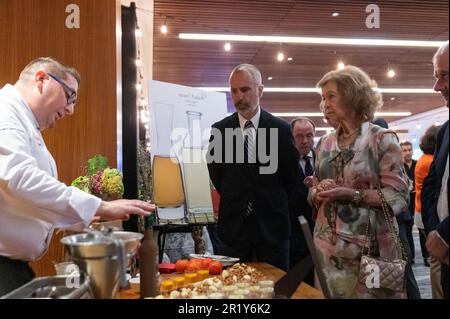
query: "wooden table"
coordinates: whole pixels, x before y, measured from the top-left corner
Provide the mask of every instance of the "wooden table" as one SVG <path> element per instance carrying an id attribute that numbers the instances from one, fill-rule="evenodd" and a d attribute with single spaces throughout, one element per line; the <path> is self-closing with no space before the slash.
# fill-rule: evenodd
<path id="1" fill-rule="evenodd" d="M 265 275 L 268 280 L 278 281 L 285 273 L 284 271 L 266 263 L 254 262 L 249 262 L 245 264 L 253 267 Z M 291 299 L 324 299 L 322 292 L 314 288 L 303 282 L 298 286 L 298 287 L 294 294 L 291 297 Z M 121 290 L 119 295 L 119 299 L 136 299 L 140 298 L 139 289 L 130 288 L 130 289 Z M 178 273 L 172 273 L 170 274 L 161 274 L 161 280 L 169 280 L 181 275 Z"/>

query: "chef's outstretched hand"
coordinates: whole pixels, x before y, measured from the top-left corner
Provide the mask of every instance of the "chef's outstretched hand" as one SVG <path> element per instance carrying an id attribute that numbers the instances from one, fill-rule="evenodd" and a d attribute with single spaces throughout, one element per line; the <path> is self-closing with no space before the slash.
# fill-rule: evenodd
<path id="1" fill-rule="evenodd" d="M 123 220 L 129 219 L 130 214 L 131 215 L 149 216 L 155 209 L 155 205 L 150 203 L 139 200 L 119 199 L 121 200 L 107 201 L 103 201 L 97 211 L 95 216 L 99 217 L 102 219 L 110 220 L 125 219 Z"/>

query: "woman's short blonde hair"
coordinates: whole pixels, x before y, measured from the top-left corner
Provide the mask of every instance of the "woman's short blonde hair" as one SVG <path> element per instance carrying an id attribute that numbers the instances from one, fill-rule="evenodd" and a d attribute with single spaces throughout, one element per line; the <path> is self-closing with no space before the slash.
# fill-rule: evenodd
<path id="1" fill-rule="evenodd" d="M 344 69 L 331 71 L 325 74 L 315 87 L 322 89 L 327 83 L 331 81 L 335 83 L 339 92 L 342 96 L 344 104 L 347 108 L 355 108 L 357 116 L 362 122 L 367 121 L 372 121 L 377 110 L 383 105 L 382 94 L 373 88 L 377 88 L 377 83 L 373 80 L 361 69 L 352 65 L 348 65 Z M 324 109 L 323 101 L 322 100 L 320 107 Z"/>

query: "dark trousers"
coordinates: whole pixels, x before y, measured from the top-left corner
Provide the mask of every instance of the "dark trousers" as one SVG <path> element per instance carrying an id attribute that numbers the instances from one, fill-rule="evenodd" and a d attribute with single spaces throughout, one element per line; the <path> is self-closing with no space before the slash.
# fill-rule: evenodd
<path id="1" fill-rule="evenodd" d="M 411 262 L 412 258 L 412 254 L 410 248 L 408 244 L 407 234 L 405 225 L 407 223 L 399 223 L 399 237 L 407 255 L 408 261 L 406 267 L 405 273 L 406 281 L 406 290 L 408 299 L 421 299 L 420 291 L 413 272 Z"/>
<path id="2" fill-rule="evenodd" d="M 411 257 L 414 264 L 415 254 L 415 248 L 414 241 L 412 233 L 413 225 L 414 225 L 413 222 L 405 222 L 405 228 L 407 240 L 407 243 L 409 247 L 411 253 Z"/>
<path id="3" fill-rule="evenodd" d="M 206 226 L 208 232 L 213 248 L 214 254 L 218 255 L 223 249 L 223 244 L 220 239 L 218 235 L 218 231 L 217 229 L 218 225 L 216 224 L 211 224 Z"/>
<path id="4" fill-rule="evenodd" d="M 18 260 L 14 260 L 6 257 L 0 256 L 0 297 L 10 292 L 32 280 L 35 276 L 33 271 L 27 262 Z"/>
<path id="5" fill-rule="evenodd" d="M 449 266 L 445 264 L 441 264 L 441 283 L 442 285 L 444 298 L 448 299 L 449 297 Z"/>
<path id="6" fill-rule="evenodd" d="M 425 259 L 429 258 L 429 254 L 426 248 L 426 236 L 423 229 L 419 229 L 419 233 L 420 245 L 423 259 Z"/>
<path id="7" fill-rule="evenodd" d="M 223 255 L 239 258 L 243 262 L 265 262 L 281 269 L 287 271 L 289 267 L 289 238 L 277 244 L 269 243 L 264 239 L 258 227 L 256 218 L 254 213 L 245 219 L 245 220 L 241 229 L 235 239 L 230 244 L 223 244 L 220 254 Z"/>

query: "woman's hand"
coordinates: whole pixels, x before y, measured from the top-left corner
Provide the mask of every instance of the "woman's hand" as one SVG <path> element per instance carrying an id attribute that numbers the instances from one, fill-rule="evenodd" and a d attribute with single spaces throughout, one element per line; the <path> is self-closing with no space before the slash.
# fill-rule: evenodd
<path id="1" fill-rule="evenodd" d="M 325 179 L 319 182 L 317 186 L 317 192 L 320 192 L 330 190 L 337 187 L 335 180 L 331 179 Z"/>
<path id="2" fill-rule="evenodd" d="M 340 200 L 347 201 L 352 201 L 355 195 L 355 190 L 345 187 L 336 187 L 334 188 L 329 190 L 319 191 L 315 194 L 316 199 L 317 197 L 317 202 L 332 202 Z"/>
<path id="3" fill-rule="evenodd" d="M 318 185 L 318 181 L 316 177 L 312 176 L 307 176 L 304 180 L 303 182 L 305 186 L 307 186 L 309 188 L 313 187 Z"/>

